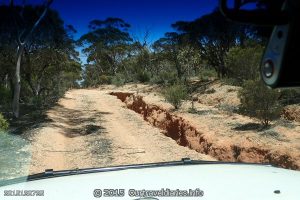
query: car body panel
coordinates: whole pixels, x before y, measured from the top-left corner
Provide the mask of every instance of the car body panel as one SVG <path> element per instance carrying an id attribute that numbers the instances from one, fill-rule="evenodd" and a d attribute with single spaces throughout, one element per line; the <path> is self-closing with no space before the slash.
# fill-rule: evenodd
<path id="1" fill-rule="evenodd" d="M 129 189 L 142 190 L 161 190 L 162 188 L 174 190 L 178 189 L 183 190 L 196 189 L 198 188 L 204 192 L 203 197 L 195 197 L 197 198 L 188 197 L 188 199 L 205 199 L 209 200 L 220 199 L 243 199 L 245 200 L 262 199 L 266 200 L 271 199 L 300 200 L 300 172 L 262 165 L 207 164 L 205 165 L 190 165 L 178 166 L 158 167 L 131 169 L 77 175 L 58 177 L 21 183 L 0 187 L 0 191 L 2 195 L 3 199 L 24 199 L 24 196 L 3 196 L 5 190 L 44 190 L 44 197 L 31 197 L 41 199 L 91 199 L 95 198 L 93 194 L 95 189 L 125 189 L 125 195 L 123 199 L 137 199 L 140 197 L 130 197 L 128 194 Z M 122 199 L 119 197 L 108 197 L 106 198 L 102 196 L 101 199 Z M 155 197 L 158 199 L 171 199 L 168 197 Z M 183 196 L 176 199 L 185 199 Z"/>

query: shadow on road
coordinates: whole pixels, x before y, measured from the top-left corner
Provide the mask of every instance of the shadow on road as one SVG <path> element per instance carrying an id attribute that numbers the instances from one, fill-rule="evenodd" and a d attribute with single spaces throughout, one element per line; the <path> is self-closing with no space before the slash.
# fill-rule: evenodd
<path id="1" fill-rule="evenodd" d="M 60 105 L 56 105 L 48 115 L 51 121 L 51 126 L 57 127 L 63 129 L 63 133 L 66 137 L 70 137 L 70 138 L 87 135 L 97 133 L 97 134 L 105 132 L 105 128 L 101 125 L 103 121 L 103 115 L 107 115 L 112 114 L 107 112 L 102 112 L 95 110 L 79 110 L 66 108 Z"/>

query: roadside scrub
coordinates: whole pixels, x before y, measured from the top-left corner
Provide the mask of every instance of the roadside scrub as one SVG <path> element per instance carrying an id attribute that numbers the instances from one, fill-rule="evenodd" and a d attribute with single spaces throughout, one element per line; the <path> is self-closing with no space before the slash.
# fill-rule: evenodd
<path id="1" fill-rule="evenodd" d="M 2 114 L 0 112 L 0 133 L 6 131 L 8 129 L 9 125 L 9 124 Z"/>
<path id="2" fill-rule="evenodd" d="M 258 119 L 262 124 L 263 126 L 268 127 L 271 121 L 279 118 L 282 110 L 282 105 L 277 101 L 280 95 L 279 91 L 271 90 L 264 85 L 261 81 L 246 81 L 243 86 L 239 93 L 239 96 L 241 101 L 241 105 L 240 109 L 242 113 Z"/>
<path id="3" fill-rule="evenodd" d="M 166 100 L 173 105 L 175 109 L 181 108 L 180 107 L 181 105 L 183 100 L 187 99 L 188 95 L 186 87 L 184 85 L 177 84 L 170 86 L 164 89 L 163 94 Z"/>

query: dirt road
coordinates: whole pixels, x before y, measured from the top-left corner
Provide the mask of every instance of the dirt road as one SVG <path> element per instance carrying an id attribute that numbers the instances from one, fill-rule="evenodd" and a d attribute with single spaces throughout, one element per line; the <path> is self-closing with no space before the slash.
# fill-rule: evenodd
<path id="1" fill-rule="evenodd" d="M 70 91 L 60 100 L 58 105 L 48 111 L 47 116 L 50 119 L 34 132 L 31 137 L 31 157 L 30 173 L 35 173 L 50 169 L 56 170 L 95 167 L 154 162 L 178 160 L 184 157 L 189 157 L 195 159 L 214 160 L 211 157 L 178 145 L 174 140 L 163 135 L 160 130 L 152 126 L 143 120 L 141 116 L 133 111 L 126 108 L 123 103 L 114 96 L 109 95 L 107 91 L 102 91 L 97 88 L 92 90 L 74 90 Z"/>

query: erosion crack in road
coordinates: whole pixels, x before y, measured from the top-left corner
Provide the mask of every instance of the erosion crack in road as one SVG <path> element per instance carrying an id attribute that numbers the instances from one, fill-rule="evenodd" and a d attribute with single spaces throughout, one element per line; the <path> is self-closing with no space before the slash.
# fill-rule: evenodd
<path id="1" fill-rule="evenodd" d="M 210 160 L 215 160 L 208 156 L 178 145 L 170 138 L 164 136 L 159 129 L 152 126 L 143 120 L 141 116 L 133 111 L 126 108 L 122 102 L 115 97 L 110 95 L 105 91 L 101 91 L 97 89 L 89 90 L 71 90 L 61 99 L 57 105 L 47 112 L 49 120 L 36 130 L 31 139 L 32 140 L 31 149 L 32 157 L 30 169 L 30 174 L 40 172 L 50 168 L 56 170 L 94 167 L 98 167 L 155 162 L 178 160 L 184 157 L 189 157 L 193 159 Z"/>

